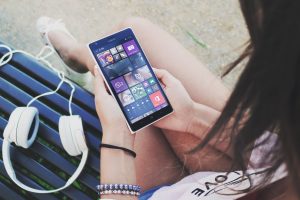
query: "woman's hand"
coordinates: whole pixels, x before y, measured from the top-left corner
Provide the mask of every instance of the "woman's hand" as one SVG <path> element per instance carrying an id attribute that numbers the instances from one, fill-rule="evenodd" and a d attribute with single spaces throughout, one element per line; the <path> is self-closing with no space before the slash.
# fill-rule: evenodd
<path id="1" fill-rule="evenodd" d="M 97 67 L 95 67 L 94 72 L 95 77 L 94 82 L 94 86 L 95 100 L 96 110 L 99 117 L 100 118 L 103 131 L 103 135 L 102 142 L 114 145 L 125 147 L 133 150 L 134 138 L 134 134 L 131 134 L 126 124 L 125 118 L 113 96 L 109 94 L 107 90 L 103 79 Z"/>
<path id="2" fill-rule="evenodd" d="M 184 132 L 188 132 L 190 124 L 194 116 L 194 110 L 195 104 L 180 81 L 177 79 L 167 71 L 163 69 L 158 69 L 154 68 L 154 71 L 164 87 L 164 90 L 174 110 L 174 113 L 158 121 L 154 125 L 160 128 L 177 131 Z"/>

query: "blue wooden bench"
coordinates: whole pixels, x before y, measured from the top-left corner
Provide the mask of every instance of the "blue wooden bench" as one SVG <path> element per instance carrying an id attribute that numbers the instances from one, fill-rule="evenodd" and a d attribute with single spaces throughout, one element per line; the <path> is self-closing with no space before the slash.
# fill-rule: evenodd
<path id="1" fill-rule="evenodd" d="M 14 167 L 20 180 L 26 184 L 39 189 L 44 189 L 57 188 L 63 185 L 68 178 L 76 169 L 80 159 L 68 156 L 62 147 L 58 131 L 58 121 L 61 114 L 68 115 L 68 99 L 71 89 L 65 83 L 57 94 L 44 97 L 33 103 L 32 105 L 38 108 L 41 121 L 37 139 L 29 150 L 25 150 L 16 146 L 11 147 L 11 156 Z M 0 158 L 0 199 L 14 200 L 31 199 L 29 200 L 41 199 L 45 200 L 68 199 L 88 200 L 97 198 L 95 187 L 99 182 L 99 153 L 98 148 L 100 143 L 101 133 L 101 126 L 95 111 L 94 102 L 94 97 L 91 93 L 76 85 L 76 91 L 74 95 L 72 107 L 73 113 L 81 116 L 83 120 L 86 138 L 90 151 L 88 161 L 82 173 L 75 183 L 67 189 L 54 194 L 36 194 L 27 192 L 22 190 L 18 187 L 9 179 L 4 167 L 2 160 L 2 151 Z M 10 114 L 17 106 L 24 106 L 36 95 L 55 89 L 60 80 L 55 73 L 35 60 L 19 53 L 14 55 L 13 59 L 6 65 L 0 68 L 0 147 L 2 150 L 3 132 Z M 0 58 L 7 51 L 1 48 L 0 51 Z"/>

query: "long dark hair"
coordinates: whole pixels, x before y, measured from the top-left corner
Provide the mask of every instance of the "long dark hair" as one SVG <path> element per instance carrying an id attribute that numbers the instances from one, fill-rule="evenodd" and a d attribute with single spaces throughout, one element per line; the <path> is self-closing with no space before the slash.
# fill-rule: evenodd
<path id="1" fill-rule="evenodd" d="M 240 0 L 241 7 L 249 32 L 250 40 L 243 54 L 226 70 L 225 75 L 229 73 L 238 63 L 247 58 L 247 63 L 222 113 L 203 141 L 197 148 L 198 150 L 204 147 L 212 138 L 217 137 L 226 129 L 230 126 L 230 131 L 232 135 L 232 140 L 234 148 L 234 168 L 238 167 L 245 170 L 247 165 L 245 161 L 246 155 L 254 148 L 253 143 L 268 130 L 278 135 L 279 142 L 271 147 L 268 159 L 272 167 L 268 170 L 267 176 L 271 176 L 282 163 L 286 163 L 290 177 L 292 177 L 295 186 L 300 186 L 300 172 L 299 168 L 300 158 L 300 0 Z M 268 142 L 266 139 L 262 144 Z"/>

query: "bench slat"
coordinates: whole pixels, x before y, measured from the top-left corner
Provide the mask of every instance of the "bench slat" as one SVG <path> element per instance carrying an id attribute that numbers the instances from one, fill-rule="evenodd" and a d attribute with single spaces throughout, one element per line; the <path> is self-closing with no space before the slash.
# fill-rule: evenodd
<path id="1" fill-rule="evenodd" d="M 1 70 L 1 74 L 5 75 L 13 79 L 17 82 L 22 85 L 22 88 L 25 88 L 36 94 L 40 94 L 52 91 L 51 89 L 43 85 L 35 80 L 29 76 L 23 73 L 19 70 L 10 65 L 5 65 Z M 86 120 L 87 124 L 97 130 L 101 129 L 98 117 L 93 115 L 81 108 L 77 105 L 73 103 L 72 105 L 72 109 L 74 113 L 79 115 Z M 68 99 L 65 98 L 57 94 L 46 96 L 42 98 L 47 100 L 52 104 L 54 104 L 62 111 L 66 114 L 68 114 Z"/>
<path id="2" fill-rule="evenodd" d="M 0 189 L 1 193 L 5 194 L 5 198 L 8 199 L 21 200 L 25 200 L 25 199 L 16 193 L 5 185 L 0 182 Z"/>
<path id="3" fill-rule="evenodd" d="M 10 63 L 11 65 L 12 63 L 16 64 L 19 69 L 25 72 L 27 72 L 33 77 L 34 77 L 42 82 L 44 82 L 51 86 L 55 88 L 60 81 L 60 80 L 54 72 L 39 62 L 23 54 L 19 53 L 13 55 L 13 57 Z M 84 106 L 88 108 L 92 113 L 96 114 L 95 110 L 94 99 L 93 95 L 76 84 L 77 93 L 74 96 L 74 98 L 79 104 Z M 70 94 L 69 93 L 69 87 L 65 86 L 61 87 L 61 92 L 66 95 Z M 8 51 L 0 47 L 0 57 Z M 0 42 L 0 44 L 5 44 L 1 42 Z M 85 97 L 84 99 L 81 97 Z"/>
<path id="4" fill-rule="evenodd" d="M 36 176 L 40 178 L 56 188 L 63 186 L 65 184 L 65 180 L 63 180 L 51 171 L 46 168 L 36 161 L 28 157 L 24 154 L 22 152 L 19 147 L 18 151 L 13 145 L 10 149 L 12 161 L 26 169 Z M 82 192 L 78 190 L 68 188 L 60 192 L 67 196 L 73 199 L 88 199 L 89 197 L 87 196 Z M 2 144 L 3 140 L 1 138 L 0 140 L 0 148 L 2 148 Z M 69 186 L 72 187 L 74 186 Z"/>
<path id="5" fill-rule="evenodd" d="M 19 180 L 26 184 L 31 185 L 35 188 L 40 189 L 44 189 L 39 185 L 37 184 L 27 177 L 20 173 L 21 172 L 16 171 L 16 175 L 18 176 Z M 43 200 L 58 200 L 54 195 L 50 194 L 43 194 Z M 4 175 L 2 176 L 7 176 L 7 174 L 4 168 L 3 160 L 2 162 L 0 159 L 0 174 Z M 30 193 L 30 195 L 37 198 L 38 199 L 42 196 L 39 194 L 34 193 Z M 14 200 L 16 199 L 10 198 L 6 198 L 10 200 Z M 5 198 L 7 195 L 7 193 L 3 192 L 1 192 L 5 194 Z M 12 192 L 15 193 L 16 195 L 16 192 Z M 2 141 L 1 144 L 2 146 Z M 18 193 L 17 195 L 19 196 Z"/>
<path id="6" fill-rule="evenodd" d="M 35 153 L 37 154 L 49 162 L 60 170 L 70 175 L 76 170 L 77 166 L 75 166 L 68 161 L 57 153 L 45 145 L 38 142 L 35 142 L 32 146 L 30 150 Z M 83 175 L 80 180 L 83 183 L 91 189 L 94 189 L 95 185 L 97 185 L 99 182 L 96 177 L 92 176 L 87 173 L 83 173 L 85 172 L 85 169 L 82 173 Z M 5 120 L 0 117 L 0 130 L 2 133 L 4 128 L 3 125 L 4 124 L 8 123 Z M 52 158 L 50 159 L 46 159 L 48 158 Z M 46 156 L 48 157 L 44 158 Z"/>

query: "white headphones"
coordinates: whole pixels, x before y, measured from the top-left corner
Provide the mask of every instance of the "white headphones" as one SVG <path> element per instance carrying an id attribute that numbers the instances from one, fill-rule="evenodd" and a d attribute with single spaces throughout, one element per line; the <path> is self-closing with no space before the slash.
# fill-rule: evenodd
<path id="1" fill-rule="evenodd" d="M 4 130 L 3 136 L 4 138 L 2 146 L 2 154 L 4 166 L 10 178 L 21 188 L 30 192 L 37 193 L 52 193 L 60 191 L 68 187 L 78 178 L 84 167 L 88 157 L 88 148 L 86 144 L 82 122 L 82 121 L 79 115 L 72 115 L 72 111 L 71 106 L 73 94 L 75 92 L 75 88 L 73 84 L 65 78 L 63 73 L 58 71 L 54 68 L 44 59 L 52 54 L 47 54 L 47 56 L 41 57 L 45 49 L 42 49 L 41 53 L 38 53 L 39 57 L 35 57 L 27 53 L 26 54 L 45 62 L 49 66 L 57 72 L 61 80 L 56 89 L 56 90 L 42 94 L 34 98 L 28 103 L 26 107 L 17 107 L 10 115 L 7 125 Z M 40 190 L 32 188 L 20 182 L 17 178 L 10 159 L 10 144 L 14 143 L 18 146 L 26 149 L 30 147 L 34 141 L 37 135 L 39 124 L 39 114 L 37 108 L 30 106 L 34 101 L 41 97 L 56 93 L 64 82 L 68 84 L 72 89 L 69 101 L 69 110 L 70 116 L 61 116 L 59 120 L 59 131 L 60 137 L 63 147 L 69 155 L 76 156 L 83 154 L 79 165 L 75 172 L 69 179 L 64 186 L 53 190 Z M 8 47 L 4 45 L 0 45 L 0 46 L 9 50 L 0 60 L 0 67 L 7 63 L 12 57 L 12 53 L 24 53 L 23 51 L 12 50 Z M 9 58 L 4 61 L 7 56 Z"/>

